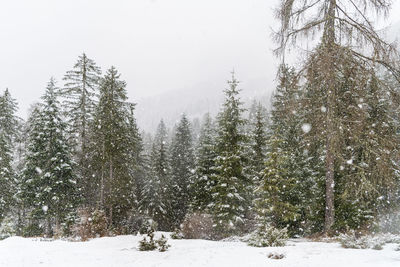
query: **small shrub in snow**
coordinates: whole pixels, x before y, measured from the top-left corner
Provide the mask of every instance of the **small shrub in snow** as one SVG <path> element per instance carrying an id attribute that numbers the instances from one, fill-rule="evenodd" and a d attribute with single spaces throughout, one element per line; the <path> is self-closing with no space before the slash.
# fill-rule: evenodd
<path id="1" fill-rule="evenodd" d="M 287 229 L 278 229 L 268 224 L 264 224 L 266 225 L 261 225 L 257 230 L 252 233 L 249 239 L 248 243 L 250 246 L 261 247 L 272 247 L 285 246 L 288 236 Z"/>
<path id="2" fill-rule="evenodd" d="M 142 251 L 151 251 L 157 249 L 157 247 L 160 252 L 164 252 L 167 251 L 170 246 L 171 245 L 167 244 L 167 240 L 165 236 L 161 234 L 161 238 L 157 240 L 154 239 L 154 228 L 150 227 L 147 232 L 146 234 L 140 242 L 139 240 L 139 250 Z"/>
<path id="3" fill-rule="evenodd" d="M 0 227 L 0 240 L 2 240 L 15 235 L 16 234 L 15 227 L 16 229 L 15 224 L 12 218 L 7 216 L 2 221 Z"/>
<path id="4" fill-rule="evenodd" d="M 175 229 L 175 231 L 170 234 L 171 239 L 182 239 L 184 238 L 183 234 L 179 229 Z"/>
<path id="5" fill-rule="evenodd" d="M 154 239 L 154 231 L 151 231 L 151 230 L 147 233 L 146 237 L 145 235 L 141 241 L 139 241 L 139 250 L 142 251 L 151 251 L 156 249 L 157 247 L 156 242 Z"/>
<path id="6" fill-rule="evenodd" d="M 187 215 L 184 220 L 182 224 L 182 233 L 184 238 L 189 239 L 205 239 L 210 240 L 216 237 L 213 225 L 213 220 L 211 215 L 203 213 L 196 212 Z"/>
<path id="7" fill-rule="evenodd" d="M 268 258 L 273 259 L 282 259 L 286 256 L 284 254 L 275 252 L 272 252 L 268 254 Z"/>
<path id="8" fill-rule="evenodd" d="M 390 243 L 400 243 L 400 237 L 395 235 L 390 234 L 368 235 L 360 236 L 354 231 L 347 234 L 343 234 L 339 236 L 338 240 L 344 248 L 363 249 L 367 249 L 371 248 L 374 249 L 379 250 L 383 249 L 383 245 Z"/>
<path id="9" fill-rule="evenodd" d="M 366 236 L 357 237 L 354 233 L 350 233 L 352 234 L 343 234 L 339 236 L 339 242 L 341 243 L 342 247 L 346 248 L 361 249 L 365 249 L 370 248 L 370 241 L 368 237 Z"/>
<path id="10" fill-rule="evenodd" d="M 164 252 L 167 251 L 170 246 L 171 245 L 167 244 L 167 240 L 165 236 L 163 235 L 162 234 L 161 238 L 156 241 L 157 245 L 158 245 L 158 249 L 160 252 Z"/>

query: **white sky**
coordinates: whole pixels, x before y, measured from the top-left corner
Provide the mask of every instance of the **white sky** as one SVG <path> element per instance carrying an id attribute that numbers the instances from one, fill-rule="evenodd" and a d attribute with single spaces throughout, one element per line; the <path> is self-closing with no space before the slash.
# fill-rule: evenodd
<path id="1" fill-rule="evenodd" d="M 47 82 L 52 75 L 62 84 L 61 80 L 65 72 L 72 68 L 78 56 L 83 52 L 96 61 L 103 71 L 113 65 L 122 73 L 122 78 L 128 82 L 128 92 L 131 100 L 137 102 L 140 98 L 211 81 L 225 81 L 229 76 L 229 72 L 234 68 L 240 80 L 256 85 L 260 88 L 269 88 L 275 76 L 277 60 L 272 55 L 273 44 L 270 37 L 271 27 L 276 28 L 277 21 L 273 18 L 272 9 L 276 6 L 277 0 L 107 0 L 1 0 L 0 8 L 0 91 L 8 87 L 13 95 L 18 101 L 21 110 L 20 114 L 25 118 L 27 108 L 43 94 Z M 393 20 L 397 20 L 396 15 L 400 9 L 399 1 L 394 2 Z"/>

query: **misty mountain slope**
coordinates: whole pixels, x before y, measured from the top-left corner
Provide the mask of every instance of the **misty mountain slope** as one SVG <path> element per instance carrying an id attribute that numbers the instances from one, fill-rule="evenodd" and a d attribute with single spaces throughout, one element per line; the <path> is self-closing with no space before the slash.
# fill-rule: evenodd
<path id="1" fill-rule="evenodd" d="M 205 83 L 199 83 L 190 88 L 171 91 L 153 96 L 137 100 L 136 115 L 139 127 L 146 132 L 154 132 L 160 120 L 163 119 L 168 127 L 172 127 L 179 119 L 182 113 L 185 113 L 191 120 L 197 118 L 201 119 L 205 113 L 209 112 L 214 117 L 220 109 L 223 99 L 223 91 L 227 84 L 221 83 L 203 82 Z M 241 84 L 241 98 L 247 108 L 253 100 L 261 101 L 264 106 L 268 107 L 270 95 L 274 87 L 272 82 L 268 83 L 259 80 L 255 80 Z"/>

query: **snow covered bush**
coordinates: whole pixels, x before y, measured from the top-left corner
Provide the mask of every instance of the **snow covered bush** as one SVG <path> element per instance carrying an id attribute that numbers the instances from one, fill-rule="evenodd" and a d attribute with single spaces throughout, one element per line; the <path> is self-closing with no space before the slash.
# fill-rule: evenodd
<path id="1" fill-rule="evenodd" d="M 16 234 L 15 227 L 15 223 L 12 218 L 13 217 L 6 216 L 2 221 L 0 227 L 0 240 L 2 240 L 15 235 Z"/>
<path id="2" fill-rule="evenodd" d="M 167 251 L 170 246 L 171 245 L 167 244 L 167 240 L 165 236 L 161 234 L 161 238 L 157 240 L 154 239 L 155 234 L 154 233 L 154 228 L 151 227 L 146 230 L 148 230 L 146 234 L 140 242 L 139 240 L 139 250 L 142 251 L 151 251 L 157 249 L 157 247 L 160 252 L 164 252 Z"/>
<path id="3" fill-rule="evenodd" d="M 390 243 L 400 243 L 400 236 L 389 234 L 367 235 L 361 236 L 354 231 L 347 234 L 341 234 L 338 238 L 339 241 L 344 248 L 363 249 L 374 249 L 379 250 L 383 249 L 383 245 Z"/>
<path id="4" fill-rule="evenodd" d="M 282 229 L 278 229 L 268 224 L 264 224 L 266 225 L 261 225 L 257 230 L 252 233 L 249 239 L 248 244 L 248 245 L 258 247 L 272 247 L 285 246 L 286 242 L 288 238 L 287 230 L 286 228 Z"/>
<path id="5" fill-rule="evenodd" d="M 156 249 L 157 247 L 156 241 L 154 239 L 154 232 L 155 231 L 151 230 L 146 234 L 140 242 L 139 240 L 139 250 L 142 251 L 151 251 Z"/>
<path id="6" fill-rule="evenodd" d="M 157 245 L 158 245 L 158 249 L 160 252 L 164 252 L 168 250 L 170 246 L 171 245 L 167 244 L 167 240 L 165 236 L 163 235 L 161 235 L 161 238 L 156 241 Z"/>
<path id="7" fill-rule="evenodd" d="M 82 241 L 86 241 L 90 238 L 101 237 L 107 235 L 107 228 L 108 222 L 104 211 L 100 210 L 95 210 L 91 212 L 89 209 L 78 209 L 78 218 L 76 223 L 73 228 L 73 232 L 74 236 L 79 237 Z"/>
<path id="8" fill-rule="evenodd" d="M 183 233 L 178 229 L 175 229 L 174 232 L 171 233 L 170 236 L 172 239 L 183 239 L 184 237 Z"/>
<path id="9" fill-rule="evenodd" d="M 182 230 L 183 237 L 187 239 L 203 239 L 210 240 L 215 239 L 216 236 L 213 225 L 213 219 L 211 215 L 203 213 L 196 212 L 186 215 L 186 216 L 181 226 Z"/>

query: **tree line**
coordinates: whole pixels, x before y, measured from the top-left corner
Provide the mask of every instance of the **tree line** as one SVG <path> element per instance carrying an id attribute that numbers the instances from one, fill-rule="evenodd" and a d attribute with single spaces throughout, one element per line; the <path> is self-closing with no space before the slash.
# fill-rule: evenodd
<path id="1" fill-rule="evenodd" d="M 67 234 L 79 218 L 77 210 L 101 211 L 107 220 L 109 231 L 126 232 L 142 218 L 152 218 L 157 224 L 159 230 L 170 231 L 177 229 L 188 216 L 197 212 L 212 216 L 214 230 L 222 237 L 252 231 L 256 225 L 268 224 L 278 228 L 286 228 L 291 236 L 321 233 L 330 234 L 351 229 L 374 231 L 379 228 L 379 221 L 397 211 L 399 202 L 399 132 L 398 91 L 400 78 L 396 51 L 393 46 L 381 39 L 365 11 L 388 12 L 390 1 L 336 1 L 282 0 L 277 13 L 281 27 L 275 35 L 280 47 L 275 51 L 283 58 L 289 46 L 298 44 L 297 38 L 310 35 L 320 36 L 320 40 L 296 70 L 282 61 L 277 74 L 278 84 L 271 101 L 271 108 L 266 112 L 266 103 L 255 103 L 246 111 L 240 97 L 239 82 L 233 73 L 225 91 L 225 98 L 217 117 L 205 114 L 200 131 L 196 131 L 185 113 L 171 130 L 161 121 L 155 134 L 140 132 L 135 119 L 135 104 L 128 101 L 125 83 L 113 66 L 103 76 L 95 62 L 82 54 L 72 70 L 67 72 L 61 88 L 51 79 L 39 104 L 34 105 L 27 121 L 23 122 L 15 116 L 17 105 L 6 89 L 0 99 L 0 176 L 2 187 L 0 210 L 3 219 L 11 216 L 18 234 L 29 235 L 52 234 L 60 231 Z"/>
<path id="2" fill-rule="evenodd" d="M 82 53 L 73 69 L 64 76 L 64 86 L 60 88 L 54 79 L 50 79 L 40 103 L 33 105 L 26 123 L 16 116 L 17 104 L 7 89 L 0 97 L 0 122 L 1 218 L 11 220 L 17 234 L 29 236 L 36 235 L 71 234 L 71 228 L 79 219 L 78 209 L 104 212 L 109 231 L 126 232 L 141 218 L 153 219 L 162 231 L 177 230 L 188 215 L 198 212 L 212 215 L 214 229 L 221 237 L 250 231 L 254 225 L 268 223 L 277 228 L 287 228 L 291 235 L 308 235 L 324 231 L 326 211 L 325 164 L 326 152 L 326 95 L 322 94 L 313 80 L 300 83 L 299 72 L 284 64 L 279 69 L 277 87 L 273 95 L 270 110 L 256 100 L 247 111 L 240 97 L 239 81 L 233 75 L 226 85 L 224 102 L 218 115 L 214 118 L 205 113 L 200 129 L 195 131 L 187 115 L 183 114 L 171 132 L 161 119 L 155 135 L 141 133 L 134 117 L 135 105 L 127 100 L 125 83 L 113 66 L 103 76 L 93 60 Z M 340 96 L 335 112 L 341 135 L 335 148 L 335 156 L 339 159 L 335 167 L 335 231 L 345 231 L 351 229 L 375 229 L 380 218 L 398 207 L 399 193 L 398 154 L 399 134 L 397 108 L 383 83 L 394 84 L 387 76 L 370 75 L 354 76 L 355 69 L 350 65 L 341 79 Z"/>

